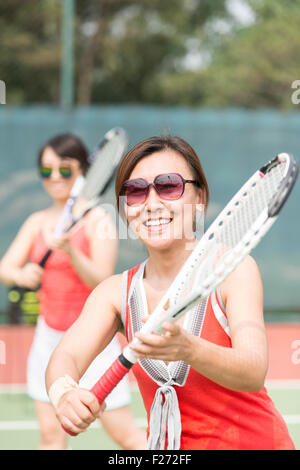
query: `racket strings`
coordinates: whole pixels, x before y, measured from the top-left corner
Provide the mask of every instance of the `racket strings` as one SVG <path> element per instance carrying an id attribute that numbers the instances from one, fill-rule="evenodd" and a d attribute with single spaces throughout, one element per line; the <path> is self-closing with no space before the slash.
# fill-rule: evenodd
<path id="1" fill-rule="evenodd" d="M 229 256 L 231 250 L 235 250 L 236 254 L 238 253 L 240 243 L 242 242 L 246 245 L 259 229 L 259 225 L 264 223 L 268 216 L 267 209 L 269 204 L 278 192 L 281 182 L 285 173 L 285 164 L 281 163 L 271 168 L 269 172 L 250 184 L 249 189 L 243 191 L 239 198 L 234 201 L 232 208 L 225 214 L 225 218 L 222 224 L 218 225 L 214 235 L 215 243 L 219 248 L 217 255 L 212 252 L 211 262 L 207 264 L 207 270 L 215 272 L 220 264 L 226 261 Z"/>
<path id="2" fill-rule="evenodd" d="M 237 245 L 259 218 L 266 210 L 272 199 L 277 194 L 279 186 L 284 175 L 285 165 L 283 164 L 279 164 L 273 168 L 257 181 L 251 184 L 249 190 L 244 192 L 241 196 L 240 200 L 236 201 L 237 206 L 234 205 L 234 208 L 230 217 L 226 220 L 224 234 L 220 230 L 218 239 L 227 246 L 233 247 Z"/>
<path id="3" fill-rule="evenodd" d="M 209 243 L 206 242 L 205 250 L 193 262 L 190 270 L 186 271 L 185 275 L 178 284 L 174 297 L 174 304 L 182 303 L 199 285 L 207 286 L 208 291 L 211 284 L 216 282 L 216 278 L 223 276 L 228 266 L 232 267 L 232 262 L 238 263 L 238 258 L 243 255 L 243 245 L 241 248 L 241 243 L 245 245 L 247 241 L 254 235 L 253 231 L 258 230 L 257 223 L 265 212 L 267 219 L 267 211 L 268 205 L 279 191 L 280 184 L 285 174 L 286 166 L 285 161 L 271 168 L 266 174 L 262 174 L 250 182 L 249 186 L 242 189 L 242 190 L 217 220 L 213 230 L 206 234 Z M 201 269 L 193 269 L 193 265 L 201 264 Z"/>
<path id="4" fill-rule="evenodd" d="M 116 137 L 112 140 L 107 142 L 99 151 L 99 155 L 95 157 L 94 163 L 90 168 L 86 176 L 86 181 L 85 186 L 82 192 L 82 195 L 85 199 L 90 200 L 98 197 L 103 189 L 103 182 L 106 183 L 110 176 L 112 172 L 113 163 L 116 155 L 117 155 L 119 159 L 120 151 L 122 151 L 121 143 Z"/>

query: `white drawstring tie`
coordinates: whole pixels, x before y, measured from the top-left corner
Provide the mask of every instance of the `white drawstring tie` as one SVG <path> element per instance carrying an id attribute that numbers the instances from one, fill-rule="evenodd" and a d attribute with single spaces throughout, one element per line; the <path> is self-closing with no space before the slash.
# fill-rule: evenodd
<path id="1" fill-rule="evenodd" d="M 157 389 L 152 405 L 150 413 L 150 429 L 147 448 L 150 450 L 164 450 L 166 434 L 168 433 L 168 450 L 176 450 L 180 449 L 181 433 L 181 420 L 178 399 L 175 389 L 169 385 L 163 385 Z"/>

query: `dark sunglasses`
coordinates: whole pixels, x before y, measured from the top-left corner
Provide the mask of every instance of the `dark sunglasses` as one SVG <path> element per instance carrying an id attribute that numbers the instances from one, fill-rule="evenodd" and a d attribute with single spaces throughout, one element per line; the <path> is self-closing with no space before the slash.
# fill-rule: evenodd
<path id="1" fill-rule="evenodd" d="M 126 204 L 129 206 L 141 204 L 145 202 L 149 194 L 150 187 L 152 186 L 160 197 L 165 200 L 177 200 L 183 195 L 186 183 L 192 183 L 199 187 L 200 186 L 198 182 L 194 180 L 185 180 L 180 174 L 174 173 L 169 173 L 167 174 L 161 174 L 155 177 L 153 183 L 149 183 L 143 178 L 128 180 L 124 182 L 121 188 L 120 196 L 126 196 Z"/>
<path id="2" fill-rule="evenodd" d="M 45 167 L 41 166 L 43 167 L 39 167 L 39 172 L 41 177 L 44 179 L 50 178 L 51 175 L 53 171 L 53 168 L 49 167 Z M 62 177 L 68 179 L 66 178 L 70 178 L 72 175 L 72 169 L 69 167 L 59 167 L 59 172 Z"/>

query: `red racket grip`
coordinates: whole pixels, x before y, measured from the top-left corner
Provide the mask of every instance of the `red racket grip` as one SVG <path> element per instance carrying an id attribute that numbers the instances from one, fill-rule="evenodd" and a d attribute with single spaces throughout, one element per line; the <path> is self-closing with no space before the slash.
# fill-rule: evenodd
<path id="1" fill-rule="evenodd" d="M 129 361 L 121 354 L 112 364 L 109 368 L 95 384 L 90 391 L 95 395 L 100 405 L 105 399 L 112 391 L 129 371 L 133 364 Z"/>
<path id="2" fill-rule="evenodd" d="M 133 364 L 129 361 L 121 354 L 112 364 L 109 368 L 95 384 L 90 391 L 95 395 L 100 405 L 105 399 L 112 391 L 129 371 Z M 78 435 L 66 429 L 62 426 L 67 433 L 72 436 Z"/>

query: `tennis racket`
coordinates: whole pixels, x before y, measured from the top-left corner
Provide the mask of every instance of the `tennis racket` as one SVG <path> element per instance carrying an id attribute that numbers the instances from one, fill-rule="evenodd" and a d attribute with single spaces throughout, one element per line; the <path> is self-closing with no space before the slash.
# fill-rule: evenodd
<path id="1" fill-rule="evenodd" d="M 126 132 L 123 128 L 116 127 L 109 130 L 95 149 L 89 158 L 90 166 L 85 176 L 80 175 L 76 180 L 72 188 L 67 202 L 64 207 L 62 215 L 53 235 L 58 238 L 65 232 L 70 230 L 93 208 L 98 205 L 102 197 L 108 189 L 114 177 L 118 166 L 123 155 L 128 145 L 128 136 Z M 14 286 L 8 290 L 8 314 L 12 323 L 36 323 L 39 310 L 39 300 L 36 292 L 39 288 L 32 290 L 18 286 Z M 54 250 L 49 248 L 38 264 L 43 268 Z"/>
<path id="2" fill-rule="evenodd" d="M 283 152 L 261 168 L 248 180 L 231 200 L 207 230 L 187 260 L 163 298 L 141 330 L 146 333 L 160 333 L 162 324 L 166 321 L 175 321 L 193 307 L 206 299 L 209 295 L 236 267 L 251 251 L 259 242 L 276 220 L 296 181 L 298 173 L 298 164 L 294 157 Z M 94 386 L 91 391 L 101 403 L 128 372 L 137 360 L 134 353 L 129 344 Z M 137 337 L 131 342 L 138 342 Z M 68 431 L 72 435 L 77 435 Z"/>

